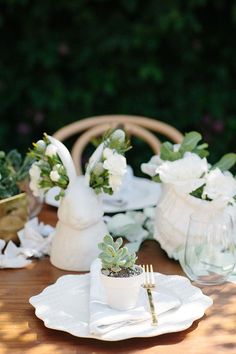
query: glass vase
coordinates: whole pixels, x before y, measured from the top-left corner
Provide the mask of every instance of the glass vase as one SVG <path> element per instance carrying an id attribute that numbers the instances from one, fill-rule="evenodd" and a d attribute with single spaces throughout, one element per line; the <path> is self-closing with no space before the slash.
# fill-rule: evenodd
<path id="1" fill-rule="evenodd" d="M 232 217 L 224 211 L 212 214 L 203 213 L 196 213 L 191 215 L 188 228 L 184 259 L 184 270 L 191 280 L 195 281 L 200 284 L 213 285 L 224 283 L 232 272 L 234 268 L 236 260 L 235 253 L 235 245 L 233 235 L 234 229 L 234 225 Z"/>

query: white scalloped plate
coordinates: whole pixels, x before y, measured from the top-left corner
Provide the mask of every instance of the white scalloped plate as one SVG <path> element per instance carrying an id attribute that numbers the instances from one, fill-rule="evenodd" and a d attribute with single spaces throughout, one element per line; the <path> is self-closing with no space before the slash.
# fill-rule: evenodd
<path id="1" fill-rule="evenodd" d="M 109 203 L 109 196 L 106 196 L 106 199 L 103 200 L 103 208 L 105 213 L 113 213 L 131 210 L 138 210 L 147 207 L 156 205 L 160 196 L 161 192 L 161 185 L 145 178 L 133 177 L 133 185 L 132 189 L 128 192 L 127 201 L 124 205 L 116 205 L 112 203 L 112 195 Z M 47 204 L 55 207 L 59 207 L 59 202 L 54 198 L 58 193 L 58 188 L 54 186 L 46 195 L 45 200 Z M 78 178 L 84 179 L 84 176 L 79 176 Z"/>
<path id="2" fill-rule="evenodd" d="M 64 331 L 78 337 L 91 338 L 107 341 L 114 341 L 137 337 L 150 337 L 168 333 L 181 331 L 190 327 L 194 321 L 200 318 L 204 315 L 205 311 L 213 302 L 211 298 L 203 294 L 199 288 L 193 286 L 187 278 L 179 276 L 167 276 L 159 273 L 155 273 L 155 279 L 158 286 L 158 291 L 169 292 L 179 298 L 181 302 L 181 306 L 171 310 L 159 316 L 158 327 L 153 327 L 150 321 L 140 324 L 129 326 L 124 326 L 120 332 L 115 335 L 110 332 L 98 337 L 90 334 L 89 329 L 89 296 L 90 278 L 89 274 L 81 275 L 66 275 L 59 278 L 56 283 L 46 288 L 38 295 L 34 296 L 29 299 L 30 304 L 35 307 L 35 313 L 37 317 L 44 321 L 45 326 L 52 329 Z"/>

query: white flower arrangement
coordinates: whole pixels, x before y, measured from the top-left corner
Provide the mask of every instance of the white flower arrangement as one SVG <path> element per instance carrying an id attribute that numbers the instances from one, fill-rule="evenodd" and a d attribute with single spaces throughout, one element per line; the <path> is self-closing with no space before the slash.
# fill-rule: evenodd
<path id="1" fill-rule="evenodd" d="M 128 140 L 126 140 L 124 131 L 120 129 L 113 132 L 110 132 L 105 135 L 102 142 L 97 149 L 90 159 L 86 171 L 86 176 L 88 180 L 89 185 L 94 189 L 96 193 L 104 192 L 108 194 L 118 191 L 121 185 L 123 176 L 126 172 L 127 168 L 126 158 L 122 155 L 131 148 Z"/>
<path id="2" fill-rule="evenodd" d="M 106 133 L 104 140 L 99 146 L 91 157 L 88 165 L 86 169 L 86 174 L 87 182 L 91 188 L 93 188 L 96 193 L 104 192 L 110 194 L 118 190 L 121 184 L 123 175 L 125 174 L 127 165 L 125 157 L 123 156 L 124 152 L 130 149 L 129 143 L 126 139 L 125 134 L 123 130 L 119 129 L 113 132 Z M 28 154 L 35 160 L 29 172 L 30 176 L 30 187 L 34 195 L 38 197 L 43 197 L 48 190 L 56 186 L 60 188 L 60 193 L 54 198 L 57 200 L 64 196 L 69 183 L 69 179 L 67 171 L 59 155 L 57 146 L 50 142 L 50 141 L 46 133 L 45 133 L 43 139 L 33 144 L 33 148 Z"/>
<path id="3" fill-rule="evenodd" d="M 156 182 L 161 182 L 172 185 L 179 189 L 181 192 L 186 193 L 198 198 L 210 201 L 216 200 L 221 201 L 227 204 L 236 204 L 236 180 L 232 174 L 228 171 L 236 162 L 236 154 L 230 153 L 223 156 L 220 161 L 212 166 L 207 162 L 206 155 L 208 157 L 207 144 L 197 145 L 202 138 L 200 134 L 196 132 L 191 132 L 186 134 L 181 144 L 172 144 L 168 142 L 162 144 L 160 152 L 160 155 L 152 157 L 149 163 L 141 165 L 142 172 L 149 174 Z"/>
<path id="4" fill-rule="evenodd" d="M 60 188 L 60 193 L 54 198 L 58 201 L 60 197 L 64 196 L 64 192 L 68 185 L 69 179 L 65 168 L 57 152 L 57 147 L 50 142 L 46 134 L 44 134 L 43 140 L 39 140 L 38 142 L 33 144 L 33 149 L 28 153 L 35 161 L 32 165 L 29 172 L 30 176 L 30 187 L 32 191 L 35 196 L 43 197 L 46 192 L 52 187 L 56 186 Z"/>

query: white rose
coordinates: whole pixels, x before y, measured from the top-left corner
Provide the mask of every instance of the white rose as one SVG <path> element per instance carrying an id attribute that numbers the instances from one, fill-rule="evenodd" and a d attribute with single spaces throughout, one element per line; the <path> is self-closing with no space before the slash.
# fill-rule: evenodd
<path id="1" fill-rule="evenodd" d="M 205 183 L 205 175 L 208 170 L 208 166 L 206 158 L 201 159 L 198 155 L 194 154 L 195 153 L 186 152 L 183 158 L 175 161 L 164 161 L 163 164 L 156 169 L 156 174 L 159 174 L 161 181 L 165 183 L 173 184 L 181 188 L 185 193 L 190 193 L 201 186 Z"/>
<path id="2" fill-rule="evenodd" d="M 45 154 L 47 156 L 52 157 L 56 155 L 58 150 L 56 146 L 52 144 L 49 144 L 46 149 Z"/>
<path id="3" fill-rule="evenodd" d="M 109 177 L 109 185 L 113 191 L 114 192 L 118 191 L 122 183 L 122 177 L 120 175 L 116 175 L 110 174 Z"/>
<path id="4" fill-rule="evenodd" d="M 104 161 L 103 165 L 104 169 L 108 170 L 110 174 L 115 175 L 123 176 L 125 174 L 127 166 L 126 159 L 125 157 L 115 152 L 108 158 Z"/>
<path id="5" fill-rule="evenodd" d="M 50 172 L 50 179 L 54 182 L 58 182 L 60 178 L 60 176 L 58 172 L 59 171 L 53 170 Z"/>
<path id="6" fill-rule="evenodd" d="M 236 194 L 236 181 L 232 174 L 228 172 L 229 171 L 223 173 L 219 168 L 217 168 L 213 170 L 209 172 L 209 173 L 206 177 L 206 184 L 203 191 L 203 198 L 207 197 L 212 200 L 219 199 L 226 200 L 224 201 L 234 202 L 233 198 Z"/>
<path id="7" fill-rule="evenodd" d="M 150 160 L 148 163 L 142 163 L 141 166 L 141 171 L 146 174 L 152 177 L 156 175 L 156 171 L 157 167 L 161 165 L 163 162 L 163 160 L 161 160 L 159 155 L 154 155 Z"/>
<path id="8" fill-rule="evenodd" d="M 125 140 L 125 132 L 123 130 L 119 129 L 115 130 L 111 136 L 112 141 L 113 140 L 117 140 L 121 143 L 123 143 Z"/>

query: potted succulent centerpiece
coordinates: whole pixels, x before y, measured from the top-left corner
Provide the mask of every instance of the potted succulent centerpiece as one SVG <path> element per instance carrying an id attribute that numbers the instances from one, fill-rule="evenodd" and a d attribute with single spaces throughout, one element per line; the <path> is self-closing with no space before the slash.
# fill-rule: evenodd
<path id="1" fill-rule="evenodd" d="M 7 153 L 0 151 L 0 238 L 7 240 L 5 241 L 12 240 L 18 242 L 17 231 L 23 228 L 29 216 L 28 201 L 27 195 L 24 191 L 23 184 L 25 184 L 32 161 L 28 156 L 23 159 L 20 153 L 16 150 L 12 150 Z"/>
<path id="2" fill-rule="evenodd" d="M 99 193 L 103 192 L 111 194 L 119 188 L 121 184 L 123 175 L 126 171 L 126 160 L 123 154 L 130 147 L 123 131 L 117 130 L 106 135 L 103 141 L 94 152 L 89 161 L 86 171 L 86 175 L 84 179 L 78 178 L 75 169 L 70 153 L 63 144 L 56 139 L 45 134 L 43 140 L 39 140 L 29 154 L 36 159 L 30 170 L 31 181 L 30 185 L 35 195 L 43 195 L 51 188 L 55 186 L 59 187 L 59 194 L 55 197 L 59 200 L 58 219 L 52 243 L 51 253 L 50 257 L 52 264 L 62 269 L 79 271 L 89 270 L 91 263 L 98 255 L 98 250 L 97 245 L 102 239 L 104 234 L 107 233 L 107 228 L 103 220 L 103 212 L 102 201 Z"/>
<path id="3" fill-rule="evenodd" d="M 101 281 L 105 288 L 107 298 L 107 302 L 110 307 L 120 310 L 127 310 L 135 307 L 138 299 L 140 288 L 144 281 L 143 268 L 134 264 L 137 259 L 136 254 L 130 254 L 127 247 L 122 247 L 123 241 L 121 237 L 114 241 L 112 237 L 108 233 L 104 238 L 102 242 L 97 245 L 102 252 L 99 255 L 102 264 L 101 271 Z"/>
<path id="4" fill-rule="evenodd" d="M 162 248 L 167 252 L 169 256 L 178 259 L 185 244 L 190 215 L 201 211 L 210 217 L 220 211 L 225 211 L 230 213 L 234 218 L 236 215 L 236 180 L 229 170 L 236 163 L 236 154 L 232 153 L 227 154 L 220 159 L 220 161 L 213 165 L 209 164 L 206 158 L 209 154 L 207 150 L 207 144 L 198 144 L 202 138 L 200 134 L 196 132 L 191 132 L 186 134 L 181 144 L 172 144 L 168 142 L 163 143 L 159 155 L 152 157 L 149 163 L 141 165 L 142 171 L 152 176 L 153 180 L 162 184 L 162 193 L 156 209 L 154 237 L 159 241 Z"/>

